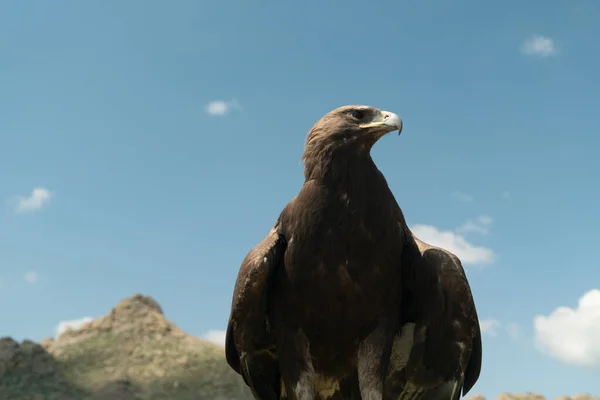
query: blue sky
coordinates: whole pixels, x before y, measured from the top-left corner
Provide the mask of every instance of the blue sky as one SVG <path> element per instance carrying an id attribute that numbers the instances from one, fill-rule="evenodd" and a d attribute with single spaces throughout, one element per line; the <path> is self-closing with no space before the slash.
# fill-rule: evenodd
<path id="1" fill-rule="evenodd" d="M 297 193 L 303 180 L 300 158 L 307 131 L 321 115 L 343 104 L 362 103 L 397 112 L 404 120 L 403 135 L 383 137 L 372 153 L 414 230 L 425 240 L 453 249 L 465 263 L 484 328 L 484 363 L 481 377 L 473 392 L 493 397 L 500 392 L 536 391 L 550 397 L 589 391 L 600 395 L 600 291 L 600 257 L 597 252 L 600 194 L 600 149 L 597 89 L 600 85 L 600 54 L 597 50 L 599 1 L 464 1 L 459 4 L 431 0 L 361 3 L 357 1 L 307 2 L 188 1 L 164 2 L 145 0 L 87 2 L 53 0 L 0 3 L 0 285 L 0 334 L 37 340 L 52 335 L 59 322 L 102 315 L 121 299 L 140 291 L 159 300 L 169 318 L 188 332 L 200 336 L 226 327 L 233 284 L 243 256 L 266 235 L 283 206 Z M 588 293 L 579 310 L 577 301 Z"/>

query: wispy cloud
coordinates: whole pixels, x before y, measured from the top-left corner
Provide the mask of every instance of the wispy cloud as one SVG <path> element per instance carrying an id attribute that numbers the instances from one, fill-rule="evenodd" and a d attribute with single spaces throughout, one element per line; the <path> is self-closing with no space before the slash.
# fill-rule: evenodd
<path id="1" fill-rule="evenodd" d="M 523 42 L 521 46 L 521 50 L 523 54 L 532 56 L 547 57 L 553 56 L 557 55 L 557 51 L 553 39 L 539 35 L 534 35 Z"/>
<path id="2" fill-rule="evenodd" d="M 225 345 L 226 330 L 210 330 L 203 335 L 204 339 L 217 344 L 224 347 Z"/>
<path id="3" fill-rule="evenodd" d="M 435 246 L 443 248 L 455 254 L 461 261 L 465 265 L 485 264 L 492 263 L 496 257 L 494 251 L 486 247 L 473 245 L 458 233 L 451 231 L 442 231 L 434 226 L 421 224 L 416 224 L 410 228 L 416 236 L 425 242 Z"/>
<path id="4" fill-rule="evenodd" d="M 536 315 L 533 322 L 534 326 L 536 347 L 543 352 L 567 364 L 584 367 L 593 368 L 600 368 L 600 289 L 594 289 L 585 293 L 579 300 L 577 307 L 571 308 L 566 306 L 558 307 L 548 315 Z"/>
<path id="5" fill-rule="evenodd" d="M 39 210 L 45 206 L 51 199 L 53 195 L 50 191 L 42 187 L 34 188 L 29 196 L 16 196 L 8 202 L 13 206 L 16 212 L 21 214 L 34 212 Z"/>
<path id="6" fill-rule="evenodd" d="M 503 191 L 502 193 L 502 197 L 505 199 L 509 199 L 511 197 L 511 193 L 508 191 Z"/>
<path id="7" fill-rule="evenodd" d="M 453 197 L 458 200 L 464 202 L 469 202 L 473 201 L 474 197 L 471 195 L 467 193 L 457 190 L 452 193 L 452 195 Z"/>
<path id="8" fill-rule="evenodd" d="M 76 330 L 80 328 L 84 325 L 92 321 L 94 319 L 91 317 L 86 317 L 88 316 L 82 318 L 73 320 L 67 320 L 59 322 L 55 329 L 55 337 L 57 338 L 65 332 L 70 329 Z"/>
<path id="9" fill-rule="evenodd" d="M 486 320 L 481 320 L 479 321 L 480 327 L 480 329 L 483 334 L 487 334 L 491 336 L 496 337 L 498 334 L 499 330 L 501 327 L 501 325 L 499 321 L 494 319 L 488 319 Z"/>
<path id="10" fill-rule="evenodd" d="M 39 280 L 39 276 L 36 272 L 32 271 L 25 273 L 23 277 L 26 282 L 30 284 L 34 284 L 38 282 Z"/>
<path id="11" fill-rule="evenodd" d="M 457 232 L 466 233 L 476 233 L 484 235 L 488 234 L 492 224 L 493 218 L 489 216 L 483 215 L 473 219 L 469 219 L 461 226 L 456 229 Z"/>
<path id="12" fill-rule="evenodd" d="M 233 110 L 242 108 L 238 101 L 235 98 L 229 101 L 219 100 L 215 100 L 210 102 L 206 105 L 205 110 L 209 115 L 214 116 L 224 116 L 228 114 Z"/>
<path id="13" fill-rule="evenodd" d="M 504 324 L 498 320 L 494 319 L 487 319 L 479 321 L 481 333 L 494 337 L 498 337 L 501 331 L 505 331 L 509 338 L 513 340 L 517 340 L 520 335 L 520 328 L 518 324 L 511 322 Z"/>

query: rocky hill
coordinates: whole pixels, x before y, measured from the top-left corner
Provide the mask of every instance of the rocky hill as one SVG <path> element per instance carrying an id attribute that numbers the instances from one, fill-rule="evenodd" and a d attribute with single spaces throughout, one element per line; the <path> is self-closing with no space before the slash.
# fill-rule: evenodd
<path id="1" fill-rule="evenodd" d="M 45 339 L 40 345 L 26 340 L 20 344 L 9 338 L 0 339 L 0 400 L 127 400 L 131 399 L 222 400 L 252 399 L 250 393 L 239 376 L 233 372 L 225 362 L 223 348 L 214 344 L 186 334 L 166 319 L 161 308 L 152 298 L 140 295 L 135 295 L 122 301 L 106 315 L 85 325 L 81 329 L 64 332 L 57 340 Z"/>
<path id="2" fill-rule="evenodd" d="M 108 314 L 85 325 L 79 329 L 66 331 L 57 340 L 45 339 L 39 344 L 29 341 L 17 342 L 9 338 L 0 338 L 0 400 L 247 400 L 253 399 L 249 391 L 239 376 L 232 371 L 226 363 L 223 348 L 185 333 L 166 319 L 160 306 L 152 298 L 137 294 L 120 302 Z M 514 394 L 502 393 L 495 400 L 545 400 L 544 396 L 533 393 Z M 578 395 L 571 397 L 563 396 L 555 400 L 600 400 L 590 395 Z M 475 395 L 468 400 L 486 400 L 482 395 Z"/>

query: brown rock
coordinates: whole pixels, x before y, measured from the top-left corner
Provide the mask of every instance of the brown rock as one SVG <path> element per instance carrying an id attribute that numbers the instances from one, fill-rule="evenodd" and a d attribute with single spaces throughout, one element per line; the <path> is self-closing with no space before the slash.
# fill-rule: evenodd
<path id="1" fill-rule="evenodd" d="M 164 313 L 161 307 L 152 297 L 143 295 L 138 293 L 132 296 L 121 301 L 117 305 L 114 309 L 120 313 L 127 313 L 133 315 L 137 313 L 146 313 L 150 310 L 159 314 L 164 315 Z"/>
<path id="2" fill-rule="evenodd" d="M 485 396 L 484 396 L 481 394 L 476 394 L 472 396 L 467 400 L 486 400 Z"/>
<path id="3" fill-rule="evenodd" d="M 61 335 L 53 345 L 61 346 L 67 344 L 72 344 L 91 336 L 106 333 L 119 333 L 122 337 L 133 340 L 145 340 L 150 336 L 161 338 L 166 335 L 174 335 L 182 337 L 188 336 L 176 327 L 165 318 L 162 308 L 152 297 L 136 294 L 121 301 L 107 314 L 84 325 L 78 330 L 68 330 Z"/>
<path id="4" fill-rule="evenodd" d="M 57 371 L 55 359 L 40 345 L 29 340 L 25 340 L 20 344 L 11 338 L 2 338 L 0 341 L 0 377 L 5 374 L 8 370 L 13 370 L 28 371 L 36 376 L 40 376 L 52 375 Z"/>
<path id="5" fill-rule="evenodd" d="M 555 399 L 556 400 L 600 400 L 600 397 L 594 396 L 590 394 L 576 394 L 572 396 L 560 396 Z"/>
<path id="6" fill-rule="evenodd" d="M 14 362 L 13 361 L 19 349 L 19 344 L 11 338 L 5 337 L 0 339 L 0 377 L 2 377 L 6 371 L 10 368 L 14 367 Z"/>
<path id="7" fill-rule="evenodd" d="M 52 345 L 55 341 L 55 340 L 56 339 L 47 337 L 47 338 L 42 339 L 42 340 L 40 343 L 41 347 L 46 350 L 48 350 Z"/>
<path id="8" fill-rule="evenodd" d="M 497 400 L 546 400 L 544 396 L 540 394 L 531 392 L 528 392 L 524 393 L 502 393 L 497 396 Z"/>

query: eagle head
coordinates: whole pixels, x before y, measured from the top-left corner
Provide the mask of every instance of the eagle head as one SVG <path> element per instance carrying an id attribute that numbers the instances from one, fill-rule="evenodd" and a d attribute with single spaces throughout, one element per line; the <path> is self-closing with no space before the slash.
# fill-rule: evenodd
<path id="1" fill-rule="evenodd" d="M 306 163 L 312 160 L 321 162 L 339 155 L 369 154 L 372 147 L 381 137 L 390 132 L 397 130 L 399 135 L 402 131 L 403 124 L 399 116 L 391 112 L 364 105 L 347 105 L 332 110 L 319 119 L 309 131 L 302 160 Z"/>

